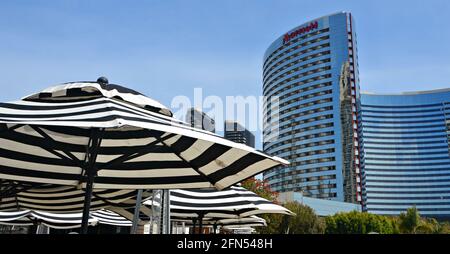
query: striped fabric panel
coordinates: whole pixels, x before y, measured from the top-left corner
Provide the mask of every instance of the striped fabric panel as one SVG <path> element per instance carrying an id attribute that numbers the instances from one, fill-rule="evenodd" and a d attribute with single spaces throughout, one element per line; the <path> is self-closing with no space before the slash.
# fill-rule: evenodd
<path id="1" fill-rule="evenodd" d="M 132 221 L 114 212 L 107 210 L 98 210 L 90 213 L 90 214 L 93 218 L 97 219 L 99 223 L 117 226 L 132 226 Z"/>
<path id="2" fill-rule="evenodd" d="M 24 211 L 4 212 L 0 212 L 0 222 L 16 221 L 28 216 L 30 213 L 30 211 L 26 210 Z"/>
<path id="3" fill-rule="evenodd" d="M 35 220 L 49 227 L 58 229 L 62 229 L 79 228 L 81 225 L 82 217 L 82 213 L 63 214 L 59 213 L 51 213 L 39 211 L 32 211 L 30 216 Z M 95 219 L 91 215 L 87 223 L 90 225 L 94 225 L 99 222 Z"/>
<path id="4" fill-rule="evenodd" d="M 242 187 L 233 186 L 228 189 L 220 191 L 213 189 L 175 190 L 170 190 L 170 203 L 171 217 L 176 218 L 197 218 L 201 214 L 206 218 L 237 218 L 248 217 L 254 215 L 268 213 L 277 213 L 289 215 L 294 215 L 291 211 L 279 205 L 273 203 Z M 144 205 L 151 205 L 151 200 L 144 201 Z"/>
<path id="5" fill-rule="evenodd" d="M 34 222 L 28 217 L 23 217 L 14 220 L 10 220 L 6 221 L 0 220 L 0 224 L 2 225 L 15 226 L 30 226 L 34 225 Z"/>
<path id="6" fill-rule="evenodd" d="M 151 111 L 170 116 L 174 115 L 170 110 L 160 103 L 136 91 L 119 85 L 111 84 L 106 85 L 95 82 L 69 82 L 64 84 L 50 87 L 38 93 L 24 97 L 23 100 L 36 101 L 58 102 L 83 100 L 100 97 L 117 98 L 126 102 L 129 102 Z"/>
<path id="7" fill-rule="evenodd" d="M 39 211 L 33 211 L 25 210 L 27 211 L 4 212 L 0 212 L 0 224 L 9 225 L 16 225 L 29 226 L 38 223 L 43 224 L 51 228 L 62 229 L 79 228 L 81 225 L 82 213 L 70 213 L 66 214 L 56 213 L 51 213 Z M 88 220 L 89 225 L 94 226 L 99 223 L 117 226 L 130 226 L 132 225 L 131 221 L 111 211 L 105 210 L 98 210 L 96 211 L 91 211 L 89 221 Z"/>
<path id="8" fill-rule="evenodd" d="M 82 212 L 84 204 L 85 195 L 84 190 L 69 186 L 60 186 L 54 187 L 35 188 L 20 192 L 12 197 L 4 197 L 0 199 L 0 211 L 33 210 L 56 213 L 73 213 Z M 95 189 L 93 193 L 91 204 L 91 210 L 95 210 L 113 206 L 128 208 L 135 206 L 135 199 L 137 194 L 137 190 L 115 190 L 111 189 L 105 190 L 99 189 Z M 150 197 L 151 193 L 147 191 L 143 191 L 143 201 Z"/>

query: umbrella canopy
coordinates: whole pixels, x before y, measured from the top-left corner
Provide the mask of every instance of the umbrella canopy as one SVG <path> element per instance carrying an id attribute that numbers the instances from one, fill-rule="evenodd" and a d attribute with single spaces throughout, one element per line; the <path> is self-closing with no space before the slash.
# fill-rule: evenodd
<path id="1" fill-rule="evenodd" d="M 67 214 L 49 213 L 40 211 L 24 210 L 25 211 L 4 212 L 0 212 L 0 224 L 6 225 L 27 226 L 31 226 L 37 223 L 43 224 L 51 228 L 60 229 L 67 229 L 80 227 L 82 217 L 82 213 L 71 213 Z M 102 208 L 101 210 L 91 211 L 89 222 L 90 225 L 102 224 L 131 227 L 132 223 L 130 219 L 128 219 L 114 212 Z M 232 228 L 247 227 L 266 226 L 267 225 L 265 220 L 256 216 L 251 216 L 246 218 L 228 219 L 222 219 L 218 220 L 208 219 L 204 221 L 204 226 L 218 226 L 227 228 L 230 227 Z M 192 226 L 192 220 L 187 220 L 179 219 L 173 221 L 180 222 L 185 222 L 187 226 Z"/>
<path id="2" fill-rule="evenodd" d="M 0 212 L 0 224 L 9 225 L 13 225 L 30 226 L 38 223 L 43 224 L 51 228 L 60 229 L 64 229 L 77 228 L 81 226 L 82 217 L 82 213 L 70 213 L 66 214 L 45 212 L 32 210 L 23 210 L 25 211 L 4 212 Z M 118 226 L 131 226 L 131 221 L 113 212 L 101 209 L 103 210 L 92 211 L 90 214 L 89 225 L 104 224 Z"/>
<path id="3" fill-rule="evenodd" d="M 239 186 L 233 186 L 225 190 L 219 191 L 212 188 L 206 189 L 170 190 L 170 211 L 171 219 L 179 221 L 198 219 L 200 216 L 205 221 L 209 220 L 214 221 L 218 221 L 222 219 L 234 219 L 245 218 L 260 214 L 275 213 L 290 215 L 295 215 L 294 213 L 282 206 L 276 204 L 266 199 L 259 196 L 255 193 Z M 160 207 L 160 203 L 150 198 L 143 202 L 144 206 L 141 207 L 140 218 L 147 220 L 152 216 L 152 211 L 151 206 L 155 206 Z M 115 212 L 129 219 L 133 217 L 134 210 L 130 208 L 116 207 L 109 207 Z"/>
<path id="4" fill-rule="evenodd" d="M 192 128 L 172 117 L 172 113 L 161 104 L 130 89 L 99 82 L 79 82 L 63 84 L 26 97 L 22 100 L 8 103 L 0 103 L 0 179 L 59 185 L 83 186 L 92 183 L 92 188 L 109 189 L 142 189 L 197 188 L 212 187 L 222 189 L 276 166 L 289 163 L 281 158 L 269 156 L 250 147 L 232 142 L 209 132 Z"/>
<path id="5" fill-rule="evenodd" d="M 253 192 L 241 187 L 233 186 L 226 190 L 218 191 L 214 189 L 177 190 L 171 190 L 170 204 L 171 214 L 172 218 L 196 218 L 201 216 L 205 219 L 210 218 L 216 219 L 225 218 L 241 218 L 259 214 L 272 213 L 277 213 L 289 215 L 293 215 L 292 212 L 285 208 L 259 196 Z M 148 200 L 143 203 L 150 206 L 151 200 Z"/>
<path id="6" fill-rule="evenodd" d="M 0 197 L 0 211 L 32 210 L 36 210 L 54 213 L 78 213 L 82 211 L 84 207 L 85 195 L 84 191 L 72 186 L 57 186 L 51 185 L 26 189 L 7 197 Z M 133 190 L 95 189 L 92 194 L 92 197 L 90 209 L 91 211 L 110 207 L 112 206 L 126 208 L 132 208 L 135 206 L 137 191 Z M 143 194 L 143 201 L 150 197 L 151 192 L 145 191 Z"/>
<path id="7" fill-rule="evenodd" d="M 74 214 L 62 214 L 48 213 L 40 211 L 36 211 L 24 210 L 26 211 L 10 212 L 0 212 L 0 224 L 9 225 L 31 226 L 39 223 L 47 226 L 51 228 L 61 229 L 65 229 L 76 228 L 81 226 L 82 217 L 82 213 Z M 89 225 L 95 225 L 99 221 L 91 217 L 88 221 Z"/>
<path id="8" fill-rule="evenodd" d="M 91 216 L 96 219 L 102 224 L 106 224 L 116 226 L 124 226 L 131 227 L 132 225 L 132 221 L 127 219 L 124 217 L 112 211 L 111 211 L 103 209 L 102 210 L 98 210 L 93 212 L 91 212 Z"/>
<path id="9" fill-rule="evenodd" d="M 33 223 L 31 219 L 27 217 L 30 213 L 30 211 L 26 210 L 24 211 L 3 212 L 0 212 L 0 224 L 8 225 L 27 226 L 33 225 Z"/>

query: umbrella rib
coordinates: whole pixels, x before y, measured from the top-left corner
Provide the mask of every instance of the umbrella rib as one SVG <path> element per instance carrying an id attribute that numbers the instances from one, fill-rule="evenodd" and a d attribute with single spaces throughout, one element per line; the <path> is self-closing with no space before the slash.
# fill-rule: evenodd
<path id="1" fill-rule="evenodd" d="M 65 154 L 73 160 L 68 160 L 70 159 L 66 157 L 51 149 L 48 149 L 44 147 L 41 147 L 48 151 L 58 156 L 62 159 L 67 161 L 74 162 L 76 166 L 80 166 L 81 168 L 81 161 L 70 152 L 61 147 L 60 150 Z M 41 129 L 35 126 L 30 125 L 32 128 L 42 136 L 51 142 L 55 144 L 57 142 L 46 133 Z"/>
<path id="2" fill-rule="evenodd" d="M 157 138 L 157 140 L 149 143 L 142 148 L 142 149 L 137 152 L 128 153 L 121 156 L 106 163 L 101 166 L 101 168 L 107 168 L 112 166 L 123 162 L 131 159 L 139 157 L 147 153 L 148 149 L 152 148 L 152 147 L 158 143 L 162 142 Z M 162 139 L 165 140 L 174 136 L 175 136 L 175 134 L 171 134 L 167 136 Z"/>
<path id="3" fill-rule="evenodd" d="M 32 184 L 29 186 L 23 187 L 19 190 L 17 190 L 17 186 L 15 183 L 13 186 L 12 181 L 9 185 L 14 187 L 10 187 L 9 190 L 7 189 L 2 193 L 1 191 L 0 194 L 0 199 L 4 197 L 10 197 L 14 196 L 19 193 L 23 191 L 26 191 L 33 188 L 38 187 L 45 184 Z"/>
<path id="4" fill-rule="evenodd" d="M 8 129 L 7 124 L 1 124 L 0 127 L 0 134 L 4 132 L 11 131 L 12 131 L 25 125 L 23 124 L 17 124 L 9 128 Z"/>
<path id="5" fill-rule="evenodd" d="M 85 158 L 85 162 L 88 161 L 83 166 L 84 170 L 82 171 L 86 176 L 86 181 L 85 198 L 83 207 L 82 220 L 81 226 L 80 233 L 87 234 L 88 228 L 89 213 L 91 205 L 91 201 L 93 190 L 94 179 L 99 169 L 96 166 L 96 161 L 98 153 L 98 149 L 100 148 L 101 144 L 103 138 L 101 134 L 105 129 L 102 128 L 92 128 L 91 133 L 88 144 L 86 157 Z M 83 177 L 81 174 L 81 180 Z"/>
<path id="6" fill-rule="evenodd" d="M 97 198 L 109 205 L 112 206 L 119 206 L 117 205 L 121 203 L 114 203 L 105 198 L 98 195 L 94 192 L 93 191 L 92 195 Z"/>
<path id="7" fill-rule="evenodd" d="M 178 157 L 187 164 L 199 174 L 203 177 L 209 182 L 213 185 L 215 185 L 216 181 L 215 181 L 211 178 L 202 172 L 201 172 L 199 168 L 193 165 L 188 161 L 182 157 L 180 153 L 171 147 L 171 146 L 164 143 L 164 140 L 162 140 L 157 137 L 156 137 L 161 143 L 167 147 Z"/>
<path id="8" fill-rule="evenodd" d="M 1 193 L 0 191 L 0 198 L 7 197 L 9 197 L 13 195 L 10 193 L 14 193 L 14 188 L 12 183 L 14 182 L 10 181 L 8 184 L 7 182 L 4 189 Z M 2 182 L 2 187 L 3 185 L 3 184 Z M 3 181 L 3 179 L 1 180 Z M 3 189 L 3 187 L 1 188 Z"/>
<path id="9" fill-rule="evenodd" d="M 14 197 L 15 199 L 16 209 L 19 210 L 20 210 L 19 207 L 18 197 L 16 194 Z M 13 184 L 15 190 L 15 186 L 16 187 L 14 183 Z"/>
<path id="10" fill-rule="evenodd" d="M 113 206 L 116 205 L 116 204 L 109 201 L 107 199 L 100 196 L 99 196 L 93 192 L 92 195 L 93 196 L 109 205 Z"/>
<path id="11" fill-rule="evenodd" d="M 44 147 L 46 146 L 41 146 L 41 148 L 57 156 L 63 160 L 72 164 L 73 162 L 66 157 L 55 151 L 51 149 Z M 44 132 L 40 129 L 32 125 L 28 125 L 45 138 L 52 142 L 56 142 Z M 6 129 L 1 131 L 2 132 L 12 131 L 23 126 L 25 126 L 21 124 L 18 124 L 10 128 L 4 127 Z M 74 156 L 72 154 L 65 151 L 62 151 L 66 154 L 71 158 L 79 162 L 79 160 Z M 79 166 L 81 165 L 77 165 L 75 166 Z"/>

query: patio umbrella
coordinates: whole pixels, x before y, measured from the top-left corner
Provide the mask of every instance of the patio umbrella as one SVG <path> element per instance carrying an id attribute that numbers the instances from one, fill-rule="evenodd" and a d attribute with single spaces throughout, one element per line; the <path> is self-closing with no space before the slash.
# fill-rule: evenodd
<path id="1" fill-rule="evenodd" d="M 201 229 L 204 221 L 218 221 L 222 219 L 237 219 L 246 218 L 254 215 L 272 213 L 276 213 L 288 215 L 293 215 L 295 214 L 285 208 L 259 196 L 255 193 L 239 186 L 233 186 L 225 190 L 218 191 L 212 188 L 206 189 L 170 190 L 170 211 L 171 219 L 176 220 L 192 220 L 193 224 L 198 225 Z M 115 211 L 127 218 L 131 218 L 132 210 L 120 209 Z M 160 204 L 150 199 L 143 203 L 147 206 L 155 205 L 159 206 Z M 151 216 L 151 210 L 148 210 L 147 217 Z"/>
<path id="2" fill-rule="evenodd" d="M 27 217 L 30 213 L 30 211 L 26 210 L 24 211 L 3 212 L 0 212 L 0 224 L 6 225 L 21 226 L 28 226 L 33 225 L 33 222 Z"/>
<path id="3" fill-rule="evenodd" d="M 9 225 L 32 226 L 32 225 L 41 224 L 47 226 L 51 228 L 60 229 L 68 229 L 80 227 L 82 218 L 82 213 L 74 214 L 70 214 L 50 213 L 39 211 L 23 210 L 25 211 L 7 212 L 0 212 L 0 224 Z M 88 221 L 88 225 L 94 225 L 98 223 L 98 220 L 92 217 L 90 217 Z"/>
<path id="4" fill-rule="evenodd" d="M 219 220 L 212 225 L 217 225 L 221 226 L 225 228 L 233 228 L 250 227 L 254 227 L 267 226 L 267 223 L 265 219 L 255 216 L 251 216 L 246 218 L 232 219 L 223 219 Z"/>
<path id="5" fill-rule="evenodd" d="M 217 220 L 221 218 L 243 218 L 258 214 L 273 213 L 277 213 L 289 215 L 295 214 L 285 208 L 259 196 L 257 194 L 239 186 L 233 186 L 226 190 L 218 191 L 214 189 L 177 190 L 171 190 L 171 201 L 170 199 L 171 216 L 178 218 L 191 218 L 195 225 L 197 221 L 201 232 L 205 218 L 210 219 Z M 147 204 L 151 201 L 146 201 L 145 204 Z"/>
<path id="6" fill-rule="evenodd" d="M 280 158 L 269 156 L 250 147 L 232 142 L 209 132 L 189 127 L 172 117 L 171 111 L 159 103 L 135 91 L 116 85 L 110 85 L 104 77 L 95 82 L 75 82 L 49 88 L 39 93 L 28 96 L 19 101 L 0 104 L 0 179 L 25 182 L 79 186 L 85 189 L 83 232 L 87 230 L 87 218 L 93 189 L 146 189 L 195 188 L 214 187 L 220 190 L 271 168 L 288 162 Z"/>
<path id="7" fill-rule="evenodd" d="M 206 226 L 211 227 L 215 230 L 219 227 L 230 228 L 249 227 L 268 226 L 265 220 L 259 217 L 253 215 L 248 217 L 228 218 L 225 219 L 220 217 L 206 217 L 202 219 L 202 227 Z M 121 217 L 117 220 L 125 223 L 127 222 L 131 224 L 134 215 L 133 211 L 129 209 L 115 208 L 114 211 L 107 211 Z M 195 228 L 198 224 L 198 218 L 185 217 L 185 216 L 178 217 L 171 215 L 171 221 L 181 223 L 185 223 L 186 226 L 193 226 L 195 230 Z M 141 211 L 139 216 L 142 221 L 149 221 L 151 216 L 151 210 L 149 210 L 148 206 L 143 206 L 144 209 Z M 103 209 L 98 212 L 104 211 Z"/>
<path id="8" fill-rule="evenodd" d="M 6 225 L 23 226 L 31 226 L 39 223 L 55 229 L 70 229 L 80 227 L 80 223 L 82 218 L 82 213 L 71 213 L 65 214 L 44 212 L 40 211 L 24 210 L 25 211 L 4 212 L 0 212 L 0 224 Z M 251 216 L 246 218 L 228 219 L 217 219 L 219 220 L 210 219 L 204 220 L 204 225 L 216 228 L 218 227 L 231 228 L 265 226 L 267 225 L 265 220 L 256 216 Z M 131 227 L 132 225 L 132 221 L 112 211 L 104 209 L 99 209 L 101 210 L 91 211 L 90 214 L 89 225 L 105 224 L 107 225 Z M 174 218 L 174 222 L 183 222 L 188 226 L 192 226 L 192 221 L 183 219 Z"/>
<path id="9" fill-rule="evenodd" d="M 289 215 L 294 215 L 291 211 L 266 199 L 259 196 L 255 193 L 239 186 L 233 186 L 225 190 L 219 191 L 213 189 L 209 189 L 171 190 L 171 201 L 170 206 L 172 216 L 180 218 L 195 218 L 201 216 L 204 218 L 241 218 L 259 214 L 272 213 L 277 213 Z M 143 204 L 151 204 L 150 199 Z"/>
<path id="10" fill-rule="evenodd" d="M 31 210 L 23 210 L 25 211 L 0 212 L 0 224 L 7 225 L 11 225 L 30 226 L 39 223 L 55 229 L 68 229 L 81 227 L 82 213 L 53 213 Z M 89 225 L 104 224 L 116 226 L 125 226 L 127 227 L 132 226 L 132 222 L 116 213 L 101 208 L 100 210 L 92 211 L 90 213 Z"/>
<path id="11" fill-rule="evenodd" d="M 35 210 L 53 213 L 79 213 L 83 211 L 85 195 L 84 190 L 71 186 L 62 186 L 48 185 L 27 189 L 9 196 L 0 197 L 0 211 Z M 99 209 L 106 208 L 113 206 L 125 208 L 131 208 L 135 207 L 137 190 L 103 189 L 95 189 L 92 194 L 91 205 L 91 211 Z M 143 201 L 150 197 L 151 192 L 145 191 L 143 194 Z"/>

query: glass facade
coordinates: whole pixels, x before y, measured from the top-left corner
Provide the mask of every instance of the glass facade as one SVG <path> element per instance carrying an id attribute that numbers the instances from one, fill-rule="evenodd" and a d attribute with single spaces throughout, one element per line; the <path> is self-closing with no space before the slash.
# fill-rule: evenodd
<path id="1" fill-rule="evenodd" d="M 356 36 L 353 19 L 350 13 L 340 12 L 305 23 L 291 30 L 273 42 L 265 53 L 263 61 L 263 93 L 268 99 L 264 105 L 263 148 L 266 153 L 284 158 L 291 162 L 291 166 L 276 168 L 264 173 L 264 177 L 274 191 L 282 192 L 291 191 L 302 192 L 304 196 L 356 203 L 361 202 L 361 177 L 360 144 L 359 85 Z"/>
<path id="2" fill-rule="evenodd" d="M 421 215 L 435 217 L 450 217 L 450 164 L 449 149 L 450 119 L 450 89 L 412 93 L 406 93 L 395 95 L 382 95 L 365 93 L 361 93 L 364 155 L 365 165 L 363 174 L 364 190 L 364 210 L 377 214 L 396 215 L 415 205 L 418 209 Z"/>
<path id="3" fill-rule="evenodd" d="M 308 206 L 313 209 L 315 213 L 319 216 L 331 216 L 337 213 L 344 212 L 361 211 L 361 205 L 357 204 L 342 202 L 338 201 L 328 200 L 313 198 L 305 197 L 301 193 L 295 192 L 284 192 L 280 193 L 277 199 L 280 203 L 284 204 L 283 203 L 295 201 L 301 204 Z"/>

